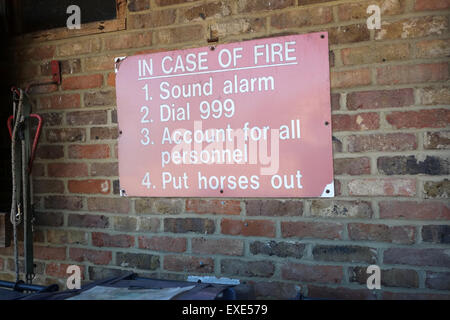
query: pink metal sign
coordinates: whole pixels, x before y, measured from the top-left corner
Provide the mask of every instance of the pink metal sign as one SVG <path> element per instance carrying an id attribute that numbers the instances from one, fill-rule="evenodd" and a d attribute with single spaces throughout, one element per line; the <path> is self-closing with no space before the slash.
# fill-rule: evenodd
<path id="1" fill-rule="evenodd" d="M 117 62 L 116 79 L 118 120 L 120 133 L 118 146 L 121 195 L 134 196 L 189 197 L 334 197 L 332 150 L 328 36 L 325 32 L 316 33 L 269 38 L 215 46 L 126 57 Z"/>

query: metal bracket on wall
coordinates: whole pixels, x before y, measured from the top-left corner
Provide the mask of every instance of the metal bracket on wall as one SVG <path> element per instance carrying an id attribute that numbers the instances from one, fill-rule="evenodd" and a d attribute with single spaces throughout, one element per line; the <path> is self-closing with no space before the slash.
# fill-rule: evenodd
<path id="1" fill-rule="evenodd" d="M 51 72 L 52 76 L 52 80 L 51 81 L 43 82 L 30 83 L 26 88 L 25 92 L 27 92 L 28 93 L 31 88 L 37 86 L 48 85 L 52 84 L 61 85 L 62 81 L 61 71 L 60 62 L 56 60 L 52 60 L 50 63 Z"/>

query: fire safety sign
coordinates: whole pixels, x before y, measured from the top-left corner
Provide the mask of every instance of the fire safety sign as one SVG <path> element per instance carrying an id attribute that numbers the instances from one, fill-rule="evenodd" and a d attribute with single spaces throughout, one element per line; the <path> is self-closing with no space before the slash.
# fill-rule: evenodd
<path id="1" fill-rule="evenodd" d="M 168 197 L 334 197 L 328 37 L 326 32 L 315 33 L 262 39 L 190 49 L 131 56 L 116 59 L 116 89 L 119 132 L 118 149 L 121 194 L 125 196 Z"/>

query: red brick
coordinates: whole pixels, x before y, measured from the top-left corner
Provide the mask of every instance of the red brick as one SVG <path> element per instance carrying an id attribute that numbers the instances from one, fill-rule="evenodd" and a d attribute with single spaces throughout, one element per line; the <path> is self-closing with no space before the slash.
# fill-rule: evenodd
<path id="1" fill-rule="evenodd" d="M 349 239 L 357 241 L 370 241 L 387 242 L 399 244 L 413 244 L 415 240 L 415 227 L 409 226 L 390 226 L 379 224 L 350 223 L 348 226 Z"/>
<path id="2" fill-rule="evenodd" d="M 287 221 L 285 222 L 281 222 L 281 229 L 282 237 L 287 238 L 293 237 L 298 238 L 307 238 L 330 239 L 342 239 L 342 234 L 344 230 L 343 225 L 339 223 L 323 222 L 313 222 L 299 221 L 295 222 Z"/>
<path id="3" fill-rule="evenodd" d="M 283 279 L 304 282 L 329 283 L 341 283 L 343 276 L 343 271 L 342 267 L 336 266 L 332 266 L 310 265 L 288 262 L 283 265 L 281 269 L 281 275 Z"/>
<path id="4" fill-rule="evenodd" d="M 423 220 L 450 220 L 450 205 L 443 202 L 423 201 L 425 202 L 403 201 L 385 201 L 379 203 L 380 211 L 380 218 L 385 219 L 400 219 Z"/>
<path id="5" fill-rule="evenodd" d="M 34 180 L 33 183 L 33 189 L 34 193 L 38 194 L 47 193 L 64 193 L 64 185 L 63 181 L 59 180 Z"/>
<path id="6" fill-rule="evenodd" d="M 403 84 L 429 82 L 444 81 L 448 79 L 448 63 L 436 63 L 434 64 L 404 65 L 396 66 L 390 66 L 382 67 L 377 69 L 377 84 Z"/>
<path id="7" fill-rule="evenodd" d="M 146 249 L 163 252 L 165 251 L 170 252 L 176 252 L 181 253 L 186 251 L 187 243 L 186 238 L 177 238 L 162 236 L 155 237 L 151 237 L 139 236 L 138 239 L 139 249 Z"/>
<path id="8" fill-rule="evenodd" d="M 105 265 L 110 263 L 112 259 L 112 253 L 109 251 L 101 251 L 89 249 L 79 248 L 69 248 L 69 259 L 79 262 L 89 262 L 93 263 L 97 265 Z"/>
<path id="9" fill-rule="evenodd" d="M 217 254 L 238 256 L 242 256 L 244 252 L 244 244 L 243 240 L 235 239 L 222 239 L 200 238 L 192 238 L 192 253 L 199 254 Z"/>
<path id="10" fill-rule="evenodd" d="M 450 52 L 450 44 L 447 38 L 444 40 L 429 40 L 418 42 L 416 45 L 416 58 L 428 58 L 447 57 Z"/>
<path id="11" fill-rule="evenodd" d="M 281 9 L 293 6 L 295 6 L 295 0 L 280 0 L 268 1 L 250 0 L 238 1 L 238 12 L 248 14 L 252 12 L 257 12 L 265 10 L 272 10 Z"/>
<path id="12" fill-rule="evenodd" d="M 86 141 L 86 129 L 82 128 L 67 128 L 59 129 L 53 128 L 51 129 L 47 129 L 46 132 L 46 137 L 48 142 L 82 142 Z"/>
<path id="13" fill-rule="evenodd" d="M 87 166 L 85 163 L 52 163 L 48 164 L 48 176 L 51 177 L 81 177 L 86 176 L 88 175 L 88 171 Z"/>
<path id="14" fill-rule="evenodd" d="M 376 30 L 375 35 L 375 40 L 382 40 L 405 39 L 415 38 L 436 35 L 441 35 L 447 33 L 448 23 L 448 18 L 445 16 L 432 16 L 427 16 L 410 18 L 389 22 L 385 22 L 383 21 L 381 30 Z"/>
<path id="15" fill-rule="evenodd" d="M 103 215 L 78 214 L 70 214 L 68 218 L 68 225 L 69 227 L 92 228 L 105 228 L 109 227 L 109 218 Z"/>
<path id="16" fill-rule="evenodd" d="M 91 170 L 90 172 L 91 176 L 98 176 L 117 177 L 118 175 L 118 165 L 117 161 L 112 163 L 92 163 L 91 166 Z"/>
<path id="17" fill-rule="evenodd" d="M 68 188 L 69 192 L 73 193 L 96 194 L 106 194 L 110 193 L 111 185 L 110 181 L 108 180 L 86 179 L 88 180 L 68 180 Z"/>
<path id="18" fill-rule="evenodd" d="M 437 10 L 446 9 L 450 7 L 450 2 L 447 0 L 417 0 L 415 4 L 415 9 L 416 11 L 429 10 Z"/>
<path id="19" fill-rule="evenodd" d="M 113 235 L 105 233 L 93 232 L 92 235 L 92 245 L 99 247 L 119 247 L 126 248 L 133 247 L 135 243 L 135 240 L 133 236 L 124 234 Z"/>
<path id="20" fill-rule="evenodd" d="M 420 103 L 426 105 L 446 105 L 450 104 L 450 87 L 430 87 L 424 88 L 417 89 L 417 94 L 419 98 Z"/>
<path id="21" fill-rule="evenodd" d="M 164 258 L 164 270 L 182 272 L 210 273 L 214 272 L 214 259 L 207 257 L 198 257 L 175 255 L 165 255 Z"/>
<path id="22" fill-rule="evenodd" d="M 145 47 L 152 45 L 152 36 L 151 32 L 146 31 L 146 32 L 133 33 L 129 34 L 125 34 L 107 38 L 104 41 L 105 49 L 109 51 L 110 50 L 114 50 Z"/>
<path id="23" fill-rule="evenodd" d="M 308 297 L 322 299 L 327 299 L 350 300 L 373 300 L 377 299 L 376 292 L 375 290 L 361 289 L 357 289 L 342 287 L 337 287 L 333 288 L 313 285 L 308 285 Z"/>
<path id="24" fill-rule="evenodd" d="M 270 277 L 274 274 L 275 268 L 273 263 L 269 261 L 247 261 L 235 259 L 222 259 L 221 262 L 221 273 L 225 275 L 229 275 L 241 277 Z"/>
<path id="25" fill-rule="evenodd" d="M 84 93 L 83 98 L 85 108 L 86 107 L 112 106 L 116 105 L 116 98 L 115 91 L 111 90 L 96 90 L 98 91 Z"/>
<path id="26" fill-rule="evenodd" d="M 92 197 L 87 199 L 88 205 L 88 209 L 91 211 L 107 212 L 116 213 L 128 213 L 130 208 L 129 199 L 125 198 L 110 198 L 100 197 L 96 198 Z"/>
<path id="27" fill-rule="evenodd" d="M 333 160 L 334 168 L 334 175 L 357 175 L 370 174 L 370 159 L 366 157 L 359 158 L 337 158 Z"/>
<path id="28" fill-rule="evenodd" d="M 388 62 L 391 61 L 404 60 L 408 58 L 410 54 L 409 45 L 402 43 L 400 44 L 379 45 L 373 46 L 369 46 L 346 48 L 341 49 L 341 58 L 344 65 L 357 65 Z"/>
<path id="29" fill-rule="evenodd" d="M 355 92 L 347 94 L 347 109 L 351 110 L 368 109 L 395 108 L 409 106 L 414 105 L 414 93 L 413 89 L 407 89 L 389 90 L 371 91 Z"/>
<path id="30" fill-rule="evenodd" d="M 56 95 L 42 97 L 39 100 L 39 109 L 65 109 L 80 108 L 80 94 L 60 94 Z"/>
<path id="31" fill-rule="evenodd" d="M 338 114 L 332 115 L 332 125 L 333 131 L 359 131 L 374 130 L 379 128 L 380 123 L 379 115 L 376 113 L 361 113 L 356 115 Z"/>
<path id="32" fill-rule="evenodd" d="M 85 111 L 66 113 L 66 120 L 68 125 L 98 125 L 107 124 L 107 110 L 101 110 L 89 111 L 83 110 Z"/>
<path id="33" fill-rule="evenodd" d="M 414 134 L 402 133 L 394 133 L 390 134 L 385 134 L 363 135 L 353 135 L 348 137 L 348 152 L 362 152 L 385 151 L 400 151 L 415 150 L 417 147 L 417 139 Z"/>
<path id="34" fill-rule="evenodd" d="M 108 72 L 107 81 L 107 86 L 114 87 L 115 87 L 116 81 L 116 76 L 115 72 L 110 72 L 109 74 Z"/>
<path id="35" fill-rule="evenodd" d="M 262 220 L 239 220 L 223 219 L 221 223 L 221 228 L 222 234 L 250 236 L 275 237 L 275 226 L 274 222 L 270 221 Z"/>
<path id="36" fill-rule="evenodd" d="M 345 88 L 361 86 L 367 85 L 371 84 L 371 73 L 369 69 L 357 69 L 359 70 L 339 71 L 332 71 L 330 77 L 331 75 L 331 88 L 335 89 L 340 88 Z"/>
<path id="37" fill-rule="evenodd" d="M 69 158 L 76 159 L 95 159 L 110 158 L 110 149 L 108 145 L 69 145 Z"/>
<path id="38" fill-rule="evenodd" d="M 338 93 L 334 94 L 331 94 L 331 109 L 332 111 L 341 109 L 340 108 L 340 94 Z"/>
<path id="39" fill-rule="evenodd" d="M 45 246 L 35 245 L 34 248 L 34 255 L 35 259 L 42 260 L 65 260 L 66 258 L 66 247 L 55 247 Z"/>
<path id="40" fill-rule="evenodd" d="M 384 264 L 403 264 L 415 266 L 424 266 L 447 267 L 450 265 L 450 257 L 448 254 L 447 249 L 423 248 L 389 248 L 384 251 L 384 256 L 383 260 Z"/>
<path id="41" fill-rule="evenodd" d="M 53 277 L 55 277 L 65 279 L 70 275 L 67 271 L 67 270 L 70 265 L 71 264 L 67 264 L 61 263 L 62 264 L 56 263 L 48 263 L 45 270 L 46 275 Z M 81 279 L 84 280 L 84 266 L 80 266 L 79 265 L 81 274 Z"/>
<path id="42" fill-rule="evenodd" d="M 94 74 L 92 75 L 79 76 L 65 77 L 63 82 L 62 80 L 62 89 L 65 90 L 72 90 L 87 89 L 98 88 L 102 86 L 103 80 L 103 75 L 101 74 Z"/>
<path id="43" fill-rule="evenodd" d="M 231 215 L 239 215 L 241 211 L 240 202 L 235 200 L 210 200 L 190 199 L 186 199 L 186 212 L 191 212 L 201 214 L 208 214 Z"/>
<path id="44" fill-rule="evenodd" d="M 447 127 L 450 122 L 450 109 L 433 109 L 431 110 L 410 111 L 406 112 L 393 112 L 386 115 L 386 119 L 389 124 L 398 129 L 403 128 L 443 128 Z"/>
<path id="45" fill-rule="evenodd" d="M 348 182 L 348 187 L 350 195 L 359 196 L 414 196 L 416 193 L 416 183 L 415 179 L 374 179 L 370 179 L 352 180 Z"/>

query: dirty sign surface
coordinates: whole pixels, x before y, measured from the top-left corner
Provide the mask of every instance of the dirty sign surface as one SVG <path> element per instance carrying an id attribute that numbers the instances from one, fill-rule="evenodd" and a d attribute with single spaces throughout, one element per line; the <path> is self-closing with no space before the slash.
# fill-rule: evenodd
<path id="1" fill-rule="evenodd" d="M 189 197 L 334 197 L 332 151 L 328 43 L 328 33 L 317 33 L 262 39 L 215 46 L 126 57 L 116 63 L 116 79 L 119 134 L 118 155 L 121 194 L 128 196 Z"/>

